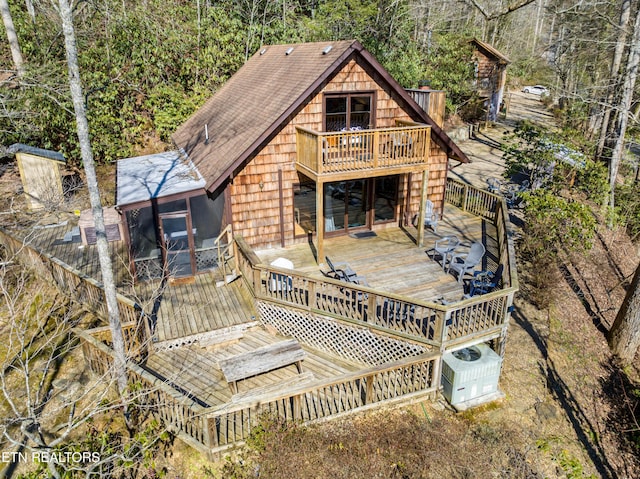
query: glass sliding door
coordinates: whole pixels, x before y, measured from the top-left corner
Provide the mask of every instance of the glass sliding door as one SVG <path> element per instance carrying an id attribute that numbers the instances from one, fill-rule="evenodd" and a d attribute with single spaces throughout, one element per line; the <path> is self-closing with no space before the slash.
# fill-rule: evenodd
<path id="1" fill-rule="evenodd" d="M 334 232 L 338 233 L 369 226 L 369 219 L 370 202 L 369 195 L 368 180 L 364 179 L 343 181 L 325 184 L 324 189 L 324 204 L 325 232 L 329 234 Z"/>
<path id="2" fill-rule="evenodd" d="M 370 209 L 368 190 L 368 180 L 359 179 L 346 182 L 347 186 L 346 211 L 348 229 L 354 229 L 368 226 L 368 212 Z"/>
<path id="3" fill-rule="evenodd" d="M 399 176 L 387 176 L 374 179 L 374 223 L 390 222 L 396 219 Z"/>

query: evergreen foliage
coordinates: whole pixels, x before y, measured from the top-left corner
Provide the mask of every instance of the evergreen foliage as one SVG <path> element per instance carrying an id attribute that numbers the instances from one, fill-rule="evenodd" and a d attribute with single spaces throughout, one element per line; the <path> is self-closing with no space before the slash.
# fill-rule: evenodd
<path id="1" fill-rule="evenodd" d="M 473 70 L 469 62 L 469 49 L 464 36 L 449 34 L 437 35 L 426 45 L 416 40 L 418 22 L 408 1 L 377 1 L 333 0 L 274 2 L 270 0 L 201 2 L 199 13 L 196 2 L 148 0 L 143 2 L 106 0 L 101 2 L 81 2 L 76 8 L 75 24 L 78 40 L 80 68 L 95 159 L 99 163 L 108 163 L 117 159 L 157 151 L 158 147 L 170 148 L 170 135 L 263 44 L 350 39 L 358 39 L 404 87 L 416 87 L 421 79 L 430 78 L 433 87 L 447 89 L 450 110 L 470 99 Z M 22 80 L 1 92 L 6 114 L 0 115 L 0 143 L 6 145 L 18 142 L 62 152 L 73 163 L 79 163 L 79 150 L 74 128 L 73 110 L 69 97 L 60 22 L 52 4 L 37 3 L 35 25 L 22 3 L 12 2 L 12 13 L 25 59 L 26 74 Z M 0 69 L 11 70 L 11 57 L 8 47 L 0 45 Z"/>

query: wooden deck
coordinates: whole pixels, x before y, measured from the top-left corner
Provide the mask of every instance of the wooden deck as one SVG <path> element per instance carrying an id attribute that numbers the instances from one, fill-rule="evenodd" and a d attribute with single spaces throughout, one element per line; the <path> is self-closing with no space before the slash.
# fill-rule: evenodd
<path id="1" fill-rule="evenodd" d="M 187 284 L 153 281 L 135 284 L 128 268 L 128 255 L 124 241 L 108 242 L 118 292 L 138 303 L 151 318 L 154 335 L 153 339 L 159 347 L 172 347 L 200 340 L 215 331 L 224 330 L 228 332 L 239 325 L 255 323 L 256 312 L 251 298 L 240 282 L 235 282 L 220 288 L 216 288 L 216 281 L 222 279 L 218 272 L 214 271 L 196 276 L 193 283 Z M 64 237 L 72 230 L 73 225 L 62 225 L 34 230 L 23 242 L 53 257 L 76 270 L 79 274 L 101 281 L 101 272 L 95 245 L 84 245 L 76 241 L 64 241 Z"/>
<path id="2" fill-rule="evenodd" d="M 483 263 L 476 269 L 496 268 L 497 258 L 497 244 L 495 228 L 492 223 L 448 205 L 446 205 L 444 218 L 438 223 L 437 234 L 430 229 L 425 230 L 424 247 L 417 247 L 415 239 L 417 235 L 416 228 L 411 226 L 404 228 L 389 228 L 375 232 L 376 236 L 359 239 L 348 236 L 325 239 L 325 253 L 334 263 L 347 262 L 358 275 L 365 277 L 370 287 L 379 290 L 424 301 L 432 301 L 441 298 L 451 301 L 459 301 L 464 294 L 463 287 L 452 274 L 444 272 L 439 258 L 433 259 L 428 251 L 438 239 L 448 235 L 455 235 L 467 246 L 476 241 L 482 242 L 487 250 Z M 329 270 L 322 257 L 318 266 L 314 254 L 314 249 L 306 243 L 279 248 L 257 251 L 257 255 L 263 263 L 268 264 L 281 256 L 293 262 L 295 270 L 319 277 Z M 458 251 L 465 252 L 465 247 L 461 246 Z"/>
<path id="3" fill-rule="evenodd" d="M 363 369 L 366 365 L 343 360 L 303 345 L 306 356 L 303 362 L 304 373 L 299 374 L 294 364 L 243 380 L 238 382 L 238 395 L 233 395 L 223 374 L 219 365 L 220 361 L 239 354 L 249 353 L 262 347 L 274 344 L 284 338 L 268 333 L 263 327 L 253 327 L 245 332 L 240 339 L 226 343 L 205 347 L 191 346 L 164 351 L 157 351 L 150 355 L 143 367 L 161 377 L 204 407 L 214 407 L 233 402 L 233 396 L 237 398 L 244 397 L 252 391 L 283 387 L 297 382 L 329 379 Z"/>
<path id="4" fill-rule="evenodd" d="M 493 341 L 496 351 L 503 354 L 510 309 L 518 283 L 504 206 L 491 194 L 460 184 L 452 184 L 447 191 L 448 201 L 474 212 L 475 216 L 448 205 L 436 235 L 428 229 L 422 248 L 415 245 L 416 228 L 387 228 L 368 238 L 337 237 L 326 240 L 326 254 L 336 262 L 348 262 L 357 273 L 367 277 L 369 288 L 324 278 L 309 243 L 254 253 L 240 237 L 235 242 L 235 263 L 241 279 L 217 288 L 215 273 L 199 275 L 192 284 L 147 283 L 133 287 L 124 268 L 115 270 L 121 292 L 136 300 L 118 299 L 130 312 L 125 337 L 130 351 L 138 351 L 139 363 L 131 362 L 128 367 L 134 379 L 153 391 L 154 413 L 181 438 L 207 452 L 218 451 L 247 439 L 261 412 L 276 413 L 284 419 L 305 422 L 316 421 L 375 406 L 432 398 L 440 388 L 441 350 L 483 341 Z M 488 251 L 478 269 L 495 269 L 497 262 L 505 267 L 502 290 L 460 301 L 463 287 L 426 253 L 440 237 L 456 234 L 464 244 L 481 241 Z M 25 249 L 27 259 L 32 257 L 64 287 L 76 292 L 78 274 L 99 277 L 94 247 L 61 241 L 68 227 L 42 229 L 29 243 L 57 259 L 43 258 L 41 252 Z M 304 351 L 302 372 L 292 363 L 263 373 L 261 368 L 251 368 L 252 377 L 241 377 L 233 394 L 219 361 L 262 350 L 287 338 L 297 341 Z M 105 374 L 113 357 L 109 346 L 108 327 L 76 332 L 82 339 L 87 364 L 98 374 Z M 265 266 L 279 256 L 293 261 L 296 272 L 287 273 L 280 268 Z M 153 319 L 152 343 L 140 323 L 138 305 Z M 271 288 L 273 275 L 287 276 L 286 288 Z M 92 305 L 100 306 L 100 287 L 93 284 L 91 291 Z M 22 245 L 3 233 L 1 237 L 14 253 Z M 112 254 L 124 259 L 121 244 L 111 243 Z M 435 304 L 440 296 L 456 303 Z M 264 325 L 255 322 L 257 306 Z M 116 265 L 126 265 L 126 261 L 116 260 Z"/>
<path id="5" fill-rule="evenodd" d="M 155 333 L 153 339 L 157 347 L 172 347 L 199 341 L 211 341 L 212 336 L 223 334 L 235 334 L 255 323 L 256 313 L 252 299 L 239 281 L 220 287 L 216 287 L 216 275 L 211 272 L 195 276 L 195 282 L 188 284 L 167 284 L 163 286 L 156 281 L 139 284 L 136 288 L 140 295 L 149 301 L 146 311 L 152 312 L 151 316 L 155 321 Z"/>

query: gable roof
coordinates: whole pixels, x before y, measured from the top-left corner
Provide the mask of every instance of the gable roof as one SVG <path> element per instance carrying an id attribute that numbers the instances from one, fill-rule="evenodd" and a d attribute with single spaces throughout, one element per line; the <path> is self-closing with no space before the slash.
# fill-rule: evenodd
<path id="1" fill-rule="evenodd" d="M 487 56 L 492 57 L 502 64 L 507 64 L 511 63 L 510 59 L 504 55 L 492 46 L 487 43 L 480 40 L 476 38 L 474 38 L 469 42 L 475 44 L 478 49 L 482 51 Z"/>
<path id="2" fill-rule="evenodd" d="M 464 162 L 469 162 L 466 156 L 444 132 L 415 102 L 358 41 L 342 41 L 266 46 L 256 53 L 197 111 L 176 131 L 172 138 L 178 149 L 192 161 L 205 179 L 208 191 L 214 191 L 256 154 L 351 60 L 355 59 L 382 88 L 416 121 L 429 124 L 432 128 L 432 138 L 447 152 L 448 156 Z"/>

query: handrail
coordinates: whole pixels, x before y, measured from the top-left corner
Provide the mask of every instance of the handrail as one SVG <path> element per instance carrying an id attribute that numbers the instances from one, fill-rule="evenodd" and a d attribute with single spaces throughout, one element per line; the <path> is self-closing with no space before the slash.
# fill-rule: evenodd
<path id="1" fill-rule="evenodd" d="M 16 239 L 9 233 L 0 227 L 0 243 L 13 255 L 20 253 L 20 261 L 37 271 L 42 276 L 51 278 L 60 289 L 78 303 L 89 306 L 93 312 L 104 320 L 108 319 L 104 289 L 101 282 L 84 274 L 73 267 L 31 245 L 26 244 Z M 148 347 L 148 338 L 151 338 L 150 329 L 150 321 L 140 305 L 120 293 L 116 293 L 120 317 L 122 325 L 133 324 L 142 324 L 142 328 L 136 328 L 135 335 L 125 334 L 125 348 L 129 351 L 138 351 L 144 356 Z"/>
<path id="2" fill-rule="evenodd" d="M 316 381 L 311 384 L 290 387 L 276 393 L 258 398 L 247 398 L 237 403 L 228 404 L 211 411 L 207 416 L 209 427 L 209 436 L 216 452 L 241 442 L 248 438 L 262 411 L 277 411 L 282 418 L 307 424 L 353 412 L 367 409 L 379 404 L 390 404 L 434 395 L 439 387 L 438 370 L 436 366 L 440 353 L 434 352 L 349 374 L 327 381 Z"/>
<path id="3" fill-rule="evenodd" d="M 427 162 L 430 143 L 430 126 L 423 124 L 405 124 L 397 122 L 397 127 L 330 132 L 318 132 L 308 128 L 297 127 L 297 161 L 299 165 L 311 172 L 319 175 L 338 174 L 368 170 L 408 168 L 424 168 Z"/>
<path id="4" fill-rule="evenodd" d="M 233 249 L 233 240 L 232 227 L 230 224 L 225 227 L 214 241 L 214 246 L 217 251 L 218 261 L 218 265 L 221 269 L 225 282 L 228 275 L 227 269 L 228 265 L 227 263 L 228 259 L 227 253 Z M 225 243 L 222 242 L 223 239 L 227 239 Z"/>

